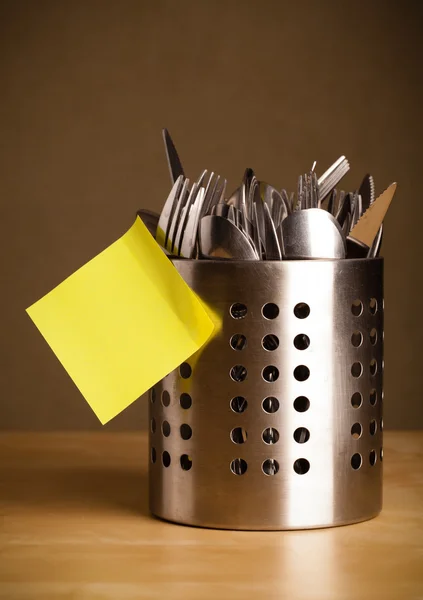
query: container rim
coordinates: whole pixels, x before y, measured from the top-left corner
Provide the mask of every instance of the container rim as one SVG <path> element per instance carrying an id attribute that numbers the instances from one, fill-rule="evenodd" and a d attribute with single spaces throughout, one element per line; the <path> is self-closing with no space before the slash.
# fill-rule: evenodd
<path id="1" fill-rule="evenodd" d="M 301 263 L 340 263 L 355 264 L 372 263 L 377 264 L 384 263 L 384 257 L 366 258 L 334 259 L 304 259 L 282 260 L 246 260 L 220 259 L 191 259 L 169 255 L 168 258 L 174 263 L 192 263 L 211 264 L 215 265 L 218 264 L 233 265 L 252 264 L 256 265 L 261 264 L 268 264 L 270 265 L 292 263 L 296 264 Z"/>

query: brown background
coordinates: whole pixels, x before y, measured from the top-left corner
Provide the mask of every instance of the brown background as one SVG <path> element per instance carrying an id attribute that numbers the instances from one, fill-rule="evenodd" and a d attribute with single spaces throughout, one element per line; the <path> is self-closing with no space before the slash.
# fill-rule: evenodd
<path id="1" fill-rule="evenodd" d="M 222 173 L 236 188 L 245 167 L 250 166 L 267 182 L 294 189 L 297 175 L 317 160 L 321 171 L 344 153 L 353 167 L 344 186 L 354 188 L 368 169 L 374 176 L 379 193 L 394 179 L 400 187 L 386 221 L 383 253 L 386 259 L 385 420 L 388 427 L 423 427 L 421 344 L 423 325 L 421 315 L 421 221 L 423 214 L 419 179 L 422 169 L 422 135 L 421 18 L 417 2 L 387 2 L 157 1 L 0 1 L 0 174 L 1 328 L 2 336 L 0 429 L 99 429 L 99 423 L 23 310 L 122 234 L 130 226 L 139 207 L 159 210 L 170 186 L 161 137 L 162 126 L 170 128 L 189 176 L 197 176 L 204 167 Z M 146 405 L 141 399 L 106 427 L 119 429 L 144 427 Z"/>

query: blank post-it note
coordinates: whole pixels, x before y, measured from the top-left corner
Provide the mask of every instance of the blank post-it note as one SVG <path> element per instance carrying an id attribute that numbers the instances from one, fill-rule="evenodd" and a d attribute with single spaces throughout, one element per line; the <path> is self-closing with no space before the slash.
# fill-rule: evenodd
<path id="1" fill-rule="evenodd" d="M 115 416 L 161 379 L 201 348 L 213 332 L 214 325 L 198 298 L 185 282 L 138 217 L 135 223 L 123 236 L 60 284 L 40 300 L 27 309 L 29 315 L 101 422 L 105 423 Z"/>

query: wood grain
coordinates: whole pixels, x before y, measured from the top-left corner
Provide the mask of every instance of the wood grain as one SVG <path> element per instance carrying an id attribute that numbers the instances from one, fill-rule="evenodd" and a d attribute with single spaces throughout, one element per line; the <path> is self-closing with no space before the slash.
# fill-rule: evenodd
<path id="1" fill-rule="evenodd" d="M 384 510 L 377 519 L 360 524 L 332 529 L 295 532 L 230 532 L 186 527 L 160 521 L 149 516 L 147 500 L 147 438 L 145 434 L 1 434 L 0 439 L 0 598 L 10 600 L 125 600 L 167 598 L 202 600 L 207 599 L 285 598 L 339 600 L 394 599 L 423 599 L 423 432 L 388 432 L 385 436 L 385 491 Z"/>

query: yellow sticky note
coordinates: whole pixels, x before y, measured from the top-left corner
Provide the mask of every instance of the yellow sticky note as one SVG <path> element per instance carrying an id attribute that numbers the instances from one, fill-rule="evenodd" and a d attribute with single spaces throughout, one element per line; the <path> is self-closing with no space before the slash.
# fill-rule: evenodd
<path id="1" fill-rule="evenodd" d="M 198 298 L 185 282 L 153 238 L 138 216 L 133 226 L 119 239 L 29 308 L 27 312 L 102 423 L 107 422 L 199 349 L 213 333 L 214 325 Z"/>

